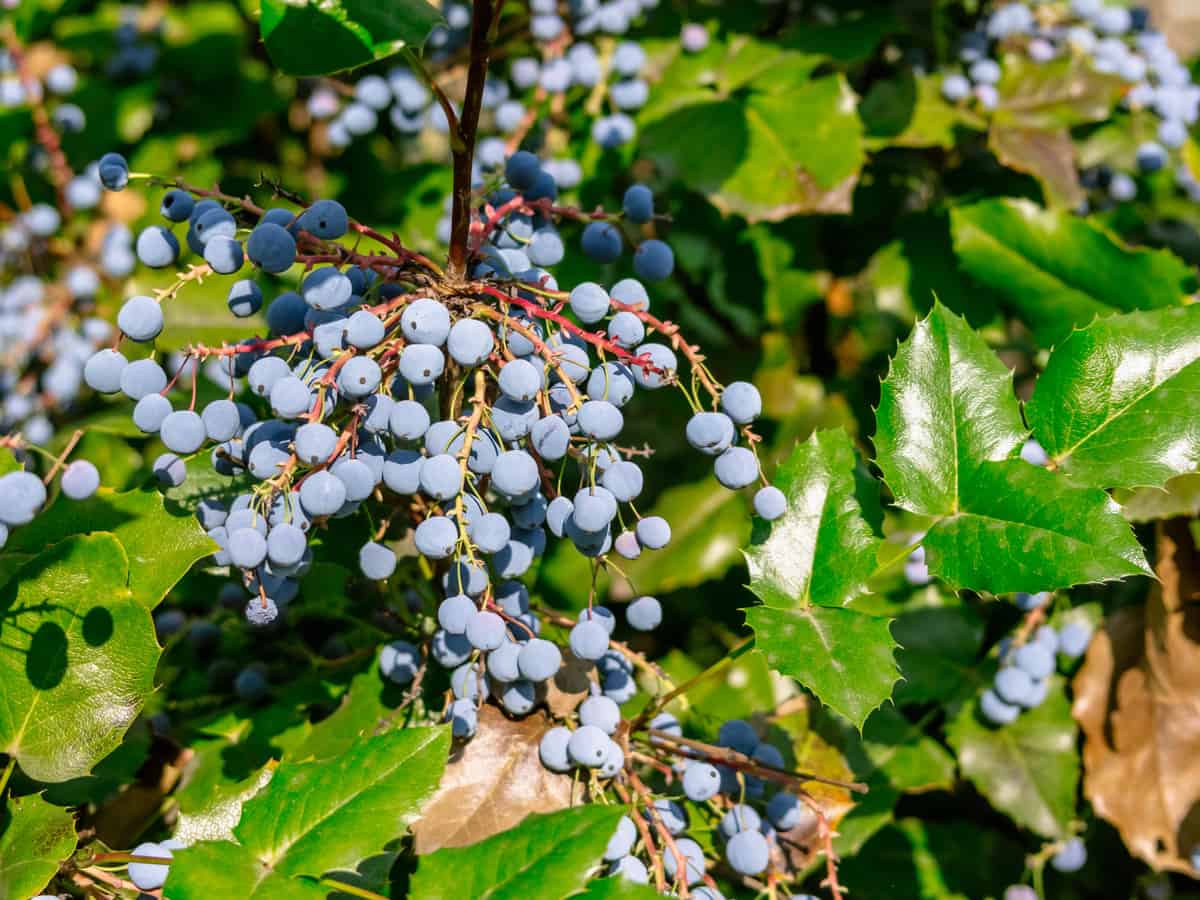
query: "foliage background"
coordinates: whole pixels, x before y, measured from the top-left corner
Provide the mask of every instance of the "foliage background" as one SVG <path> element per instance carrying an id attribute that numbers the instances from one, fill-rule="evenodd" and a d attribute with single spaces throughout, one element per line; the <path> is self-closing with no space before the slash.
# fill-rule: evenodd
<path id="1" fill-rule="evenodd" d="M 978 11 L 976 2 L 839 3 L 830 17 L 806 3 L 788 11 L 751 2 L 663 4 L 642 31 L 656 82 L 633 146 L 603 153 L 581 137 L 563 149 L 585 167 L 579 205 L 613 204 L 629 182 L 647 180 L 669 200 L 678 270 L 654 303 L 702 346 L 723 380 L 752 379 L 764 393 L 766 455 L 779 464 L 816 429 L 846 429 L 863 516 L 882 543 L 860 610 L 891 617 L 901 679 L 893 699 L 868 718 L 862 734 L 770 671 L 763 653 L 747 653 L 679 708 L 690 728 L 711 734 L 724 718 L 768 715 L 770 729 L 788 740 L 795 765 L 854 775 L 872 788 L 839 827 L 844 882 L 859 897 L 989 897 L 1022 878 L 1028 857 L 1081 824 L 1092 860 L 1077 876 L 1046 872 L 1046 897 L 1197 896 L 1182 839 L 1200 840 L 1192 814 L 1158 810 L 1149 798 L 1097 816 L 1096 798 L 1170 796 L 1194 769 L 1196 735 L 1166 736 L 1147 722 L 1147 755 L 1159 750 L 1161 768 L 1089 760 L 1077 727 L 1101 733 L 1109 672 L 1098 658 L 1056 682 L 1052 700 L 1012 728 L 994 732 L 975 722 L 973 700 L 994 669 L 994 644 L 1020 622 L 1016 607 L 981 593 L 907 584 L 901 572 L 906 549 L 929 520 L 884 504 L 868 475 L 881 390 L 896 344 L 939 302 L 975 327 L 1014 375 L 1017 395 L 1027 402 L 1052 347 L 1096 315 L 1181 304 L 1195 288 L 1200 216 L 1166 178 L 1148 178 L 1142 200 L 1077 219 L 1065 210 L 1080 188 L 1062 169 L 1019 158 L 1029 133 L 1072 128 L 1069 157 L 1129 152 L 1133 125 L 1112 113 L 1112 86 L 1090 75 L 1069 75 L 1083 95 L 1049 97 L 1044 117 L 986 121 L 940 102 L 931 73 L 950 59 L 955 37 Z M 266 640 L 248 635 L 218 600 L 217 578 L 188 566 L 204 552 L 180 535 L 170 573 L 151 585 L 187 493 L 204 486 L 202 467 L 166 502 L 139 488 L 158 446 L 135 435 L 121 414 L 97 400 L 81 419 L 93 426 L 82 448 L 123 500 L 106 495 L 91 512 L 99 518 L 124 504 L 140 518 L 79 519 L 119 535 L 121 548 L 94 537 L 70 537 L 63 550 L 128 568 L 95 578 L 80 594 L 77 620 L 87 627 L 87 602 L 104 592 L 125 654 L 154 637 L 144 609 L 163 605 L 222 624 L 218 647 L 199 651 L 179 635 L 165 639 L 161 658 L 144 648 L 137 677 L 157 685 L 126 737 L 110 741 L 100 765 L 40 771 L 72 774 L 34 798 L 39 768 L 24 764 L 12 787 L 23 803 L 79 807 L 79 825 L 100 844 L 122 850 L 171 823 L 191 838 L 220 835 L 265 766 L 278 760 L 327 759 L 343 749 L 345 723 L 395 705 L 399 698 L 373 687 L 372 649 L 423 577 L 414 568 L 381 594 L 357 586 L 345 549 L 326 547 L 287 632 Z M 406 146 L 375 135 L 331 156 L 297 98 L 304 85 L 274 68 L 258 38 L 256 1 L 148 4 L 140 14 L 158 23 L 159 59 L 151 75 L 128 81 L 88 77 L 79 96 L 90 127 L 65 145 L 73 160 L 122 148 L 135 171 L 172 173 L 240 195 L 266 182 L 306 196 L 329 196 L 420 250 L 440 253 L 432 233 L 450 180 L 443 146 Z M 645 505 L 671 520 L 676 538 L 668 549 L 631 564 L 608 588 L 617 598 L 655 592 L 672 624 L 637 645 L 681 680 L 717 662 L 749 636 L 746 550 L 754 538 L 746 497 L 722 491 L 683 439 L 687 408 L 651 394 L 629 424 L 630 440 L 654 448 Z M 114 4 L 50 0 L 21 7 L 29 43 L 98 70 L 111 51 L 119 9 Z M 1194 602 L 1194 595 L 1164 577 L 1077 588 L 1059 598 L 1057 615 L 1113 616 L 1119 669 L 1156 606 Z M 229 316 L 216 283 L 180 294 L 159 346 L 238 339 L 246 327 Z M 571 550 L 561 547 L 538 568 L 536 589 L 554 607 L 578 609 L 587 565 Z M 1187 524 L 1154 525 L 1161 508 L 1134 519 L 1149 558 L 1192 553 Z M 8 576 L 42 546 L 81 529 L 50 516 L 6 547 L 0 570 Z M 230 700 L 229 681 L 248 660 L 266 665 L 277 688 L 269 705 L 253 707 Z M 0 195 L 11 206 L 29 123 L 20 111 L 0 112 L 0 137 L 12 174 Z M 112 315 L 121 296 L 161 287 L 170 277 L 142 271 L 101 295 L 100 310 Z M 137 227 L 157 220 L 141 194 L 108 195 L 109 213 Z M 716 38 L 696 59 L 680 54 L 677 35 L 683 20 L 708 22 Z M 1194 697 L 1198 668 L 1178 664 L 1161 690 L 1174 699 Z M 1183 476 L 1169 496 L 1169 515 L 1195 514 L 1196 481 Z M 565 267 L 571 278 L 611 281 L 620 275 L 574 255 Z M 1166 827 L 1180 852 L 1129 852 L 1130 834 L 1151 842 Z M 390 873 L 396 897 L 408 889 L 412 857 L 404 856 Z M 1184 629 L 1167 656 L 1195 660 L 1195 634 Z M 1121 494 L 1134 511 L 1164 495 Z M 1005 128 L 1026 129 L 1025 141 L 1004 145 Z M 1055 91 L 1055 77 L 1013 90 Z M 32 178 L 21 183 L 35 199 L 50 192 Z M 54 709 L 59 724 L 84 711 Z M 1121 242 L 1162 252 L 1127 253 Z M 1095 278 L 1100 259 L 1112 278 Z"/>

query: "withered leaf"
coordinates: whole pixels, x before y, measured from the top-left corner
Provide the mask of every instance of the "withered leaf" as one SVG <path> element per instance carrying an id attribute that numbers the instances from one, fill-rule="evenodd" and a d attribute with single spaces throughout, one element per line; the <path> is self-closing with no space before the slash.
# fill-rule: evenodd
<path id="1" fill-rule="evenodd" d="M 1074 714 L 1084 732 L 1084 791 L 1097 813 L 1118 828 L 1129 850 L 1155 868 L 1194 873 L 1187 859 L 1200 841 L 1200 605 L 1200 557 L 1186 519 L 1174 519 L 1157 524 L 1157 571 L 1160 581 L 1152 590 L 1145 609 L 1120 610 L 1095 637 L 1075 681 Z"/>
<path id="2" fill-rule="evenodd" d="M 849 783 L 857 779 L 841 750 L 815 726 L 812 705 L 806 696 L 801 695 L 790 699 L 778 707 L 770 721 L 784 731 L 790 739 L 793 761 L 788 765 L 795 770 Z M 801 824 L 780 835 L 774 851 L 776 865 L 797 872 L 803 872 L 816 861 L 821 845 L 820 831 L 816 819 L 806 816 Z M 814 781 L 805 783 L 804 788 L 819 806 L 830 828 L 836 832 L 838 824 L 863 796 L 856 797 L 846 788 Z"/>
<path id="3" fill-rule="evenodd" d="M 531 813 L 548 813 L 566 808 L 583 797 L 582 785 L 576 785 L 570 776 L 552 773 L 541 764 L 538 754 L 539 741 L 551 725 L 546 715 L 540 712 L 515 722 L 494 707 L 486 704 L 480 709 L 476 736 L 455 751 L 446 768 L 440 786 L 413 829 L 417 854 L 428 854 L 446 847 L 465 847 L 515 826 Z"/>
<path id="4" fill-rule="evenodd" d="M 989 145 L 1003 165 L 1031 175 L 1039 181 L 1044 189 L 1048 206 L 1076 209 L 1087 197 L 1078 179 L 1075 145 L 1067 129 L 1044 130 L 997 125 L 989 133 Z"/>

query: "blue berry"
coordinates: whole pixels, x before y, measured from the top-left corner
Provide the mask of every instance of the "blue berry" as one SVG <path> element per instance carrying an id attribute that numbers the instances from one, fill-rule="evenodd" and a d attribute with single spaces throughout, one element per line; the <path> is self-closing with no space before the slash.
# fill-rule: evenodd
<path id="1" fill-rule="evenodd" d="M 599 263 L 612 263 L 620 256 L 623 246 L 621 235 L 618 229 L 610 223 L 597 221 L 589 224 L 584 230 L 582 236 L 582 249 L 588 257 Z"/>

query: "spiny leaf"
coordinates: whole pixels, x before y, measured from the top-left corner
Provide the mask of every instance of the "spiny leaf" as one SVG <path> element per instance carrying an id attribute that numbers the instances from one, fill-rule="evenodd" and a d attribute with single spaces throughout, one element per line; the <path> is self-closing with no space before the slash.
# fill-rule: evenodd
<path id="1" fill-rule="evenodd" d="M 797 680 L 812 691 L 821 701 L 861 729 L 868 715 L 888 698 L 900 675 L 893 654 L 897 645 L 890 632 L 890 620 L 865 614 L 850 608 L 814 606 L 797 609 L 780 609 L 759 605 L 746 610 L 747 623 L 755 631 L 755 648 L 765 654 L 772 668 Z"/>
<path id="2" fill-rule="evenodd" d="M 168 512 L 162 496 L 153 486 L 119 493 L 103 487 L 87 501 L 72 501 L 61 497 L 31 523 L 15 532 L 5 550 L 24 561 L 32 554 L 71 535 L 110 531 L 120 542 L 129 559 L 129 587 L 136 599 L 149 609 L 155 607 L 195 562 L 216 549 L 192 513 L 181 509 Z"/>
<path id="3" fill-rule="evenodd" d="M 916 324 L 910 337 L 899 347 L 881 391 L 874 441 L 878 464 L 900 507 L 925 515 L 952 515 L 960 509 L 963 485 L 985 461 L 1008 458 L 1025 436 L 1012 385 L 1012 375 L 968 323 L 937 303 L 927 318 Z"/>
<path id="4" fill-rule="evenodd" d="M 1186 474 L 1200 468 L 1200 433 L 1195 424 L 1200 415 L 1200 305 L 1104 318 L 1076 331 L 1054 349 L 1026 410 L 1036 437 L 1053 460 L 1078 482 L 1099 488 L 1161 486 L 1171 476 Z"/>
<path id="5" fill-rule="evenodd" d="M 938 521 L 924 538 L 929 570 L 954 586 L 998 594 L 1020 591 L 1033 592 L 1130 576 L 1152 574 L 1144 553 L 1116 504 L 1101 490 L 1073 486 L 1065 477 L 1019 460 L 985 463 L 960 485 L 959 512 Z"/>
<path id="6" fill-rule="evenodd" d="M 448 728 L 408 728 L 364 739 L 342 755 L 313 762 L 281 764 L 265 789 L 245 804 L 235 834 L 242 846 L 279 874 L 317 876 L 334 869 L 352 870 L 363 858 L 380 851 L 414 821 L 440 781 L 451 739 Z M 304 803 L 292 802 L 298 796 Z"/>
<path id="7" fill-rule="evenodd" d="M 806 443 L 798 445 L 778 469 L 774 481 L 789 501 L 786 514 L 771 524 L 769 536 L 747 552 L 751 581 L 750 588 L 766 605 L 781 608 L 811 605 L 842 605 L 862 593 L 874 566 L 878 542 L 865 521 L 855 495 L 854 472 L 856 461 L 849 437 L 843 430 L 815 432 Z"/>
<path id="8" fill-rule="evenodd" d="M 160 653 L 149 611 L 132 596 L 127 586 L 129 564 L 121 544 L 111 533 L 69 537 L 28 562 L 0 591 L 0 751 L 15 756 L 26 774 L 40 781 L 57 782 L 87 775 L 93 766 L 117 746 L 153 688 L 153 674 Z"/>
<path id="9" fill-rule="evenodd" d="M 68 810 L 50 804 L 36 794 L 19 798 L 10 798 L 4 808 L 0 809 L 0 898 L 24 899 L 39 894 L 58 870 L 60 863 L 74 852 L 77 841 L 74 817 Z"/>
<path id="10" fill-rule="evenodd" d="M 421 859 L 412 881 L 411 895 L 418 900 L 433 900 L 469 897 L 483 900 L 528 900 L 531 896 L 555 900 L 573 895 L 584 887 L 589 871 L 596 867 L 626 808 L 616 805 L 587 805 L 547 815 L 533 815 L 515 828 L 498 834 L 470 847 L 442 850 Z"/>

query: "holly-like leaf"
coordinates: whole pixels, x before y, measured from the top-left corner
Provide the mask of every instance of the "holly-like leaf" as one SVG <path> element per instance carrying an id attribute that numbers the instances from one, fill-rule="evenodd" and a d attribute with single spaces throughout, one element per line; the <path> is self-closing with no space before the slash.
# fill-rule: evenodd
<path id="1" fill-rule="evenodd" d="M 889 630 L 890 619 L 865 614 L 850 608 L 814 606 L 791 609 L 756 606 L 745 610 L 748 625 L 755 631 L 755 648 L 764 654 L 772 668 L 797 680 L 812 691 L 821 701 L 860 728 L 870 713 L 887 699 L 900 675 L 893 654 L 897 645 Z"/>
<path id="2" fill-rule="evenodd" d="M 1200 841 L 1200 822 L 1194 813 L 1200 800 L 1200 606 L 1194 602 L 1200 587 L 1200 557 L 1188 520 L 1181 518 L 1159 524 L 1155 543 L 1158 550 L 1156 567 L 1160 580 L 1144 608 L 1126 607 L 1115 614 L 1095 636 L 1074 683 L 1074 713 L 1083 731 L 1084 793 L 1097 814 L 1116 826 L 1130 851 L 1156 870 L 1168 869 L 1195 876 L 1192 854 Z"/>
<path id="3" fill-rule="evenodd" d="M 961 509 L 964 486 L 986 461 L 1006 459 L 1022 441 L 1025 432 L 1012 388 L 1012 376 L 983 340 L 965 321 L 937 303 L 927 318 L 917 323 L 908 339 L 899 346 L 881 390 L 874 441 L 878 464 L 898 506 L 923 515 L 954 515 Z"/>
<path id="4" fill-rule="evenodd" d="M 993 290 L 1032 327 L 1044 344 L 1066 337 L 1073 327 L 1084 327 L 1098 315 L 1177 306 L 1196 288 L 1196 275 L 1185 263 L 1166 250 L 1129 249 L 1092 222 L 1064 212 L 1048 212 L 1025 200 L 989 199 L 951 211 L 954 246 L 967 273 Z"/>
<path id="5" fill-rule="evenodd" d="M 583 889 L 589 873 L 599 862 L 626 808 L 616 805 L 587 805 L 547 815 L 533 815 L 515 828 L 500 833 L 470 847 L 445 849 L 421 858 L 411 886 L 412 897 L 422 900 L 470 898 L 521 898 L 536 897 L 556 900 L 570 896 Z"/>
<path id="6" fill-rule="evenodd" d="M 136 599 L 149 609 L 155 607 L 193 564 L 215 550 L 215 544 L 208 538 L 193 514 L 181 508 L 169 512 L 162 496 L 154 487 L 147 486 L 120 494 L 104 487 L 86 501 L 74 501 L 61 497 L 47 510 L 12 535 L 5 550 L 23 561 L 47 546 L 73 535 L 110 531 L 120 542 L 129 560 L 129 587 Z M 10 570 L 0 566 L 0 579 Z"/>
<path id="7" fill-rule="evenodd" d="M 939 519 L 923 540 L 930 571 L 954 586 L 998 594 L 1020 591 L 1032 592 L 1152 573 L 1141 547 L 1114 501 L 1102 490 L 1074 486 L 1063 476 L 1018 460 L 985 463 L 961 485 L 958 513 Z"/>
<path id="8" fill-rule="evenodd" d="M 380 850 L 415 820 L 440 780 L 451 740 L 448 728 L 408 728 L 361 740 L 343 755 L 314 762 L 281 764 L 265 789 L 244 806 L 242 818 L 234 832 L 240 843 L 279 874 L 316 876 L 334 869 L 352 870 L 362 859 Z"/>
<path id="9" fill-rule="evenodd" d="M 153 674 L 160 653 L 149 611 L 133 597 L 127 585 L 129 564 L 120 542 L 109 533 L 67 538 L 28 562 L 0 590 L 0 751 L 15 756 L 26 774 L 43 782 L 57 782 L 87 775 L 91 768 L 117 746 L 153 688 Z"/>
<path id="10" fill-rule="evenodd" d="M 233 842 L 205 842 L 175 852 L 163 893 L 173 900 L 211 900 L 216 897 L 236 897 L 248 900 L 325 900 L 330 890 L 305 877 L 288 877 L 273 871 L 248 850 Z"/>
<path id="11" fill-rule="evenodd" d="M 1200 469 L 1200 433 L 1195 426 L 1200 414 L 1200 305 L 1102 318 L 1075 332 L 1055 348 L 1026 409 L 1036 438 L 1054 462 L 1079 482 L 1100 488 L 1160 486 L 1171 477 Z"/>
<path id="12" fill-rule="evenodd" d="M 773 668 L 800 681 L 824 702 L 860 727 L 867 714 L 889 696 L 898 674 L 892 655 L 894 645 L 887 618 L 878 618 L 843 606 L 865 590 L 866 581 L 874 568 L 878 541 L 863 517 L 855 493 L 855 455 L 845 431 L 814 432 L 779 468 L 776 481 L 789 500 L 786 514 L 771 524 L 769 535 L 747 552 L 751 578 L 750 589 L 766 605 L 747 609 L 747 621 L 755 632 L 756 649 L 764 653 Z"/>
<path id="13" fill-rule="evenodd" d="M 187 865 L 172 866 L 166 890 L 170 897 L 233 896 L 270 897 L 276 889 L 286 896 L 308 897 L 309 880 L 339 870 L 352 874 L 363 861 L 385 850 L 416 818 L 441 777 L 450 740 L 449 730 L 440 727 L 403 729 L 361 739 L 342 755 L 317 761 L 280 764 L 265 787 L 242 805 L 241 819 L 233 831 L 238 843 L 226 840 L 202 842 L 186 853 Z M 220 889 L 233 871 L 245 886 L 230 895 Z"/>
<path id="14" fill-rule="evenodd" d="M 417 854 L 430 854 L 445 848 L 455 848 L 474 844 L 517 825 L 532 813 L 550 813 L 565 809 L 583 795 L 570 776 L 551 772 L 542 765 L 538 756 L 538 745 L 549 724 L 545 716 L 536 714 L 517 721 L 509 719 L 493 706 L 485 705 L 480 710 L 476 736 L 456 751 L 449 764 L 437 792 L 413 828 Z"/>
<path id="15" fill-rule="evenodd" d="M 1079 760 L 1076 748 L 1077 732 L 1061 678 L 1055 677 L 1051 681 L 1047 698 L 1039 707 L 1023 712 L 1011 725 L 996 727 L 983 722 L 976 703 L 965 703 L 947 728 L 948 739 L 956 751 L 961 771 L 997 809 L 1007 814 L 1018 824 L 1048 838 L 1061 838 L 1067 836 L 1074 814 L 1079 775 Z"/>
<path id="16" fill-rule="evenodd" d="M 58 870 L 60 864 L 75 851 L 77 840 L 74 818 L 68 810 L 49 804 L 37 794 L 18 798 L 10 798 L 6 806 L 0 810 L 0 897 L 18 900 L 39 894 Z"/>
<path id="17" fill-rule="evenodd" d="M 272 60 L 281 70 L 294 75 L 319 75 L 353 68 L 397 53 L 406 46 L 420 46 L 441 19 L 436 7 L 422 0 L 388 0 L 382 3 L 377 0 L 263 0 L 260 21 L 262 39 Z"/>
<path id="18" fill-rule="evenodd" d="M 878 541 L 864 519 L 855 494 L 854 472 L 856 461 L 849 437 L 843 430 L 815 432 L 778 467 L 774 481 L 787 498 L 788 508 L 784 516 L 771 523 L 769 535 L 747 552 L 752 590 L 766 605 L 779 608 L 844 604 L 865 591 L 865 583 L 874 568 Z"/>

